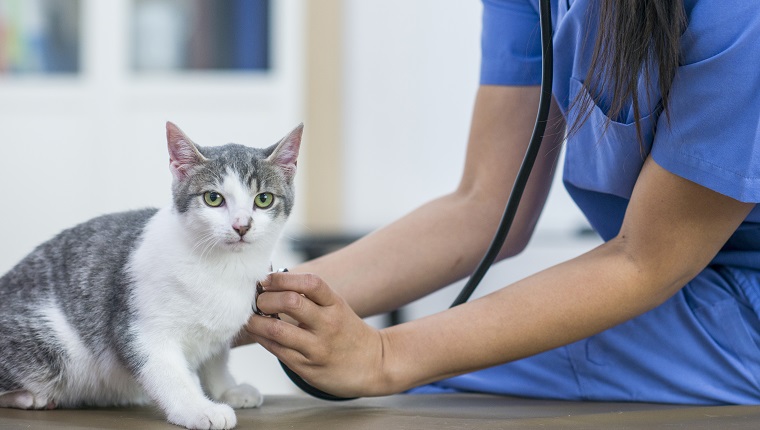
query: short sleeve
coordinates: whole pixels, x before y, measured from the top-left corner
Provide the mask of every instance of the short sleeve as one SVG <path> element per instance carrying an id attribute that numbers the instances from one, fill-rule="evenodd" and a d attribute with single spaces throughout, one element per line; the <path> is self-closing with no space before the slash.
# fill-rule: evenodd
<path id="1" fill-rule="evenodd" d="M 725 195 L 744 202 L 760 202 L 760 2 L 739 0 L 692 1 L 687 1 L 688 26 L 682 37 L 682 66 L 678 69 L 673 82 L 670 98 L 670 118 L 660 115 L 652 148 L 652 156 L 659 165 L 671 172 Z"/>
<path id="2" fill-rule="evenodd" d="M 484 85 L 539 85 L 541 80 L 541 50 L 538 12 L 530 0 L 483 0 L 483 9 L 481 50 L 482 54 L 480 83 Z"/>

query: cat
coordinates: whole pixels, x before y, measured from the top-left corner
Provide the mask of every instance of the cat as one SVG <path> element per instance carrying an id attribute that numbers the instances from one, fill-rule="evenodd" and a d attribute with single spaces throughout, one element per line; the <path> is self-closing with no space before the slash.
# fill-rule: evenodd
<path id="1" fill-rule="evenodd" d="M 172 201 L 167 207 L 104 215 L 66 230 L 34 250 L 0 279 L 0 407 L 29 409 L 156 404 L 171 423 L 189 428 L 232 428 L 237 424 L 233 408 L 258 407 L 264 400 L 257 389 L 247 384 L 237 385 L 226 366 L 231 343 L 251 314 L 257 282 L 269 274 L 272 253 L 294 204 L 294 181 L 303 128 L 302 123 L 276 144 L 263 150 L 235 144 L 212 147 L 197 146 L 175 125 L 167 121 L 166 131 L 172 181 Z"/>

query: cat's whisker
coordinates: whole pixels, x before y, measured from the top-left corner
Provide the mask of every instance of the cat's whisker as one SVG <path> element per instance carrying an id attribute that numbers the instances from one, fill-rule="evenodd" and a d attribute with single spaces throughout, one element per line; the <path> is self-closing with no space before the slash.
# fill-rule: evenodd
<path id="1" fill-rule="evenodd" d="M 200 256 L 200 260 L 203 261 L 208 254 L 210 254 L 210 252 L 219 242 L 219 240 L 214 237 L 211 237 L 210 239 L 206 241 L 206 244 L 202 251 Z"/>
<path id="2" fill-rule="evenodd" d="M 205 255 L 208 250 L 213 247 L 214 240 L 213 237 L 209 237 L 200 243 L 198 245 L 197 253 L 199 257 L 199 260 L 204 260 Z"/>
<path id="3" fill-rule="evenodd" d="M 210 240 L 213 240 L 214 236 L 214 232 L 210 232 L 206 233 L 197 240 L 196 243 L 191 250 L 191 252 L 195 252 L 200 247 Z"/>
<path id="4" fill-rule="evenodd" d="M 207 253 L 209 253 L 220 241 L 213 232 L 210 232 L 205 235 L 199 239 L 196 245 L 193 249 L 193 252 L 200 250 L 199 260 L 203 261 Z"/>
<path id="5" fill-rule="evenodd" d="M 215 236 L 211 238 L 211 239 L 208 243 L 208 244 L 201 254 L 201 261 L 203 261 L 204 257 L 210 256 L 212 250 L 223 241 L 219 238 Z"/>

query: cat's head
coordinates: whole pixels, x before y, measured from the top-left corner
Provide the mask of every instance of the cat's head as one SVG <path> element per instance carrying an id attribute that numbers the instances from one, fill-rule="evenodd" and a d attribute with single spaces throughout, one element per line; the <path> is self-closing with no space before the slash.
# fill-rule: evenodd
<path id="1" fill-rule="evenodd" d="M 173 123 L 167 122 L 166 127 L 170 166 L 173 177 L 172 191 L 174 208 L 199 252 L 214 250 L 242 251 L 257 246 L 272 249 L 292 209 L 294 201 L 294 178 L 303 129 L 303 124 L 299 125 L 275 145 L 263 149 L 234 144 L 212 147 L 203 147 L 194 143 Z"/>

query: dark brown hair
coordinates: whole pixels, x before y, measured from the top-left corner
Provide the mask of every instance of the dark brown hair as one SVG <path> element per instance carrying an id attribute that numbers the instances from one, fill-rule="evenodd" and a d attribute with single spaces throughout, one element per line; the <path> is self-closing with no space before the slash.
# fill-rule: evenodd
<path id="1" fill-rule="evenodd" d="M 576 131 L 587 119 L 603 90 L 611 95 L 608 118 L 617 118 L 631 97 L 636 130 L 639 142 L 643 141 L 642 131 L 639 123 L 641 118 L 638 85 L 639 77 L 642 73 L 647 87 L 651 84 L 654 70 L 658 74 L 662 108 L 668 115 L 668 98 L 673 79 L 680 62 L 680 38 L 686 24 L 686 19 L 682 0 L 596 0 L 598 13 L 598 31 L 595 42 L 590 66 L 586 76 L 585 83 L 590 97 L 579 96 L 573 103 L 573 108 L 579 108 L 579 114 L 570 132 Z"/>

